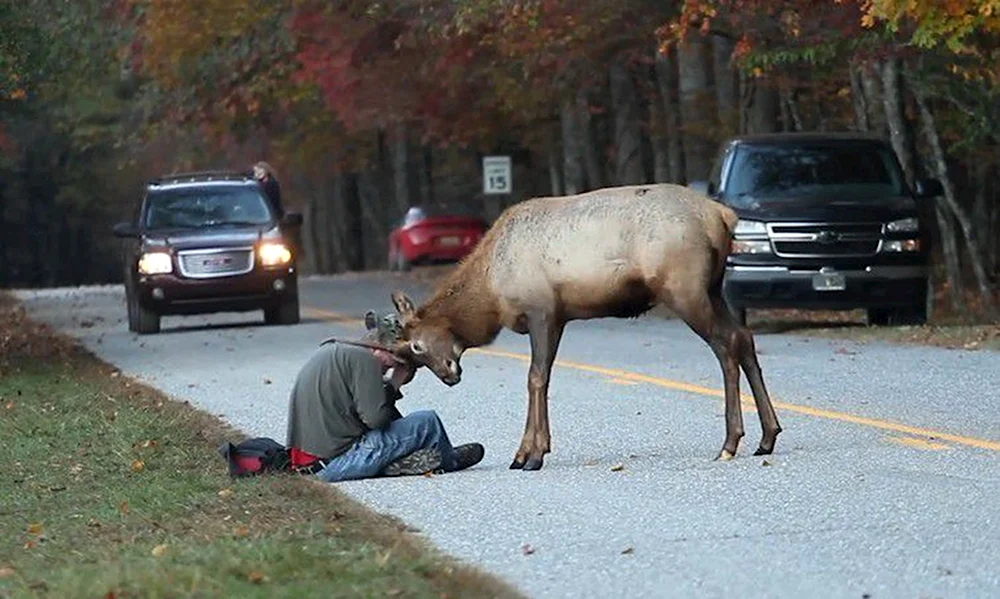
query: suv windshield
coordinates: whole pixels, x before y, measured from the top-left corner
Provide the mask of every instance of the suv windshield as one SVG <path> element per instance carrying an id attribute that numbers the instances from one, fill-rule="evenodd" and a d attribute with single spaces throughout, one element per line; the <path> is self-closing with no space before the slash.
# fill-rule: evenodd
<path id="1" fill-rule="evenodd" d="M 173 189 L 151 192 L 148 198 L 144 226 L 149 229 L 186 228 L 198 228 L 222 225 L 264 225 L 270 223 L 272 218 L 264 197 L 259 191 L 251 187 L 241 187 L 206 186 Z"/>
<path id="2" fill-rule="evenodd" d="M 884 146 L 872 144 L 838 144 L 834 145 L 764 145 L 744 146 L 737 149 L 727 183 L 727 194 L 736 197 L 746 195 L 774 197 L 784 197 L 808 195 L 843 195 L 857 200 L 904 194 L 904 185 L 902 176 L 890 150 Z"/>

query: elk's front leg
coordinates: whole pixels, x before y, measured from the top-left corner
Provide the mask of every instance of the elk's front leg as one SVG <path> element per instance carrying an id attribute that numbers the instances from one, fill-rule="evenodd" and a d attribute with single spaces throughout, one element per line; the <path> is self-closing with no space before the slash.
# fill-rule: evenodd
<path id="1" fill-rule="evenodd" d="M 524 434 L 520 446 L 510 467 L 512 469 L 537 470 L 542 467 L 545 454 L 550 452 L 551 444 L 547 404 L 549 382 L 551 370 L 565 324 L 561 319 L 552 314 L 534 314 L 527 317 L 532 356 L 528 377 L 528 410 Z"/>

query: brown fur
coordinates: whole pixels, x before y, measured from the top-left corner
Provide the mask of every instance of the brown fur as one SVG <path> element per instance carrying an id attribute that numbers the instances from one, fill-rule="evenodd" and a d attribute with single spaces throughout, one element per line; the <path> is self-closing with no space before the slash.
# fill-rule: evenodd
<path id="1" fill-rule="evenodd" d="M 722 365 L 726 392 L 727 436 L 720 458 L 732 457 L 743 434 L 738 395 L 739 370 L 742 366 L 751 384 L 765 434 L 758 453 L 770 453 L 780 429 L 760 374 L 750 332 L 734 323 L 721 297 L 721 284 L 737 215 L 730 209 L 687 188 L 668 184 L 605 188 L 574 196 L 535 198 L 506 209 L 477 246 L 419 309 L 400 292 L 392 294 L 414 359 L 432 370 L 447 385 L 457 384 L 461 377 L 460 359 L 464 349 L 490 344 L 503 328 L 531 336 L 532 360 L 528 378 L 529 411 L 523 440 L 512 467 L 538 469 L 549 448 L 547 397 L 549 375 L 563 330 L 567 321 L 603 317 L 630 318 L 644 313 L 660 302 L 678 315 L 712 348 Z"/>

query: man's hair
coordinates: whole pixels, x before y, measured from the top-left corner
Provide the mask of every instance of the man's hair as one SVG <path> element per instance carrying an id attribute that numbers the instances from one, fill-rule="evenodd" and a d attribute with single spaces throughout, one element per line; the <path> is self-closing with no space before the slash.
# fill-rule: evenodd
<path id="1" fill-rule="evenodd" d="M 366 332 L 362 339 L 364 341 L 377 344 L 388 348 L 392 348 L 403 339 L 403 328 L 396 314 L 392 312 L 387 312 L 380 315 L 370 309 L 365 315 L 365 320 Z"/>

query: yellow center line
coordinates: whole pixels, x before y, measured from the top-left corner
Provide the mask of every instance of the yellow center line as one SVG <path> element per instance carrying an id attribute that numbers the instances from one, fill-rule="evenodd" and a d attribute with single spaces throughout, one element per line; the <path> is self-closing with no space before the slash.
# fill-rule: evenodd
<path id="1" fill-rule="evenodd" d="M 775 409 L 826 419 L 850 423 L 920 437 L 934 438 L 981 449 L 1000 451 L 1000 441 L 991 440 L 954 434 L 916 426 L 843 412 L 772 400 Z M 576 370 L 599 374 L 615 379 L 637 383 L 646 383 L 665 388 L 711 397 L 724 398 L 724 391 L 699 385 L 631 372 L 625 370 L 556 359 L 555 365 Z M 350 318 L 338 313 L 314 308 L 306 308 L 305 311 L 318 317 L 343 324 L 363 324 L 363 320 Z M 530 362 L 530 355 L 501 350 L 482 348 L 471 348 L 469 352 Z M 742 402 L 753 410 L 752 395 L 741 394 Z"/>
<path id="2" fill-rule="evenodd" d="M 952 448 L 949 445 L 915 437 L 887 437 L 887 440 L 914 448 L 928 450 L 947 450 Z"/>

